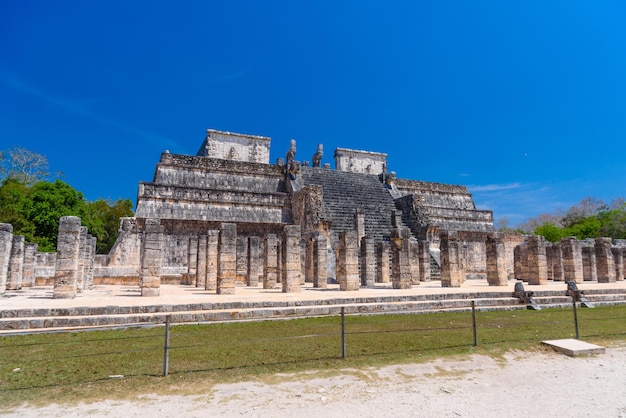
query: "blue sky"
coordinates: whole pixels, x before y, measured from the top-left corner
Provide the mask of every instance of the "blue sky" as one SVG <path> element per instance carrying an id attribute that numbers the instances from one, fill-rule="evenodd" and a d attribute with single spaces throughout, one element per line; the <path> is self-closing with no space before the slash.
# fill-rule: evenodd
<path id="1" fill-rule="evenodd" d="M 19 146 L 47 156 L 51 171 L 63 171 L 65 180 L 89 200 L 129 198 L 135 201 L 139 181 L 151 181 L 162 151 L 195 155 L 208 128 L 272 137 L 271 162 L 285 155 L 292 137 L 297 143 L 296 159 L 309 161 L 319 142 L 324 144 L 324 160 L 334 167 L 333 150 L 338 147 L 388 153 L 388 166 L 401 178 L 468 186 L 478 208 L 493 210 L 495 219 L 507 218 L 512 226 L 539 214 L 568 208 L 587 196 L 610 201 L 625 194 L 626 168 L 626 3 L 622 1 L 374 1 L 141 1 L 0 0 L 0 151 Z"/>

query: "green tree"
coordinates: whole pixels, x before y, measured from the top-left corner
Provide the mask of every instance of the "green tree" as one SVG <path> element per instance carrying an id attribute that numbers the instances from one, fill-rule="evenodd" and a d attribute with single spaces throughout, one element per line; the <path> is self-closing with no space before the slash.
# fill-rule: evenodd
<path id="1" fill-rule="evenodd" d="M 10 223 L 13 227 L 13 233 L 19 235 L 24 235 L 27 242 L 34 242 L 35 232 L 35 226 L 28 220 L 24 210 L 30 198 L 30 188 L 23 183 L 15 179 L 7 178 L 2 183 L 0 190 L 0 222 L 5 223 Z"/>
<path id="2" fill-rule="evenodd" d="M 83 195 L 64 182 L 58 179 L 53 182 L 39 182 L 33 185 L 30 192 L 30 198 L 25 210 L 27 219 L 35 226 L 35 233 L 34 242 L 38 243 L 41 251 L 54 251 L 56 248 L 56 240 L 60 218 L 64 216 L 78 216 L 82 218 L 85 213 L 85 203 Z"/>
<path id="3" fill-rule="evenodd" d="M 120 221 L 120 218 L 125 217 L 133 216 L 133 211 L 131 199 L 120 199 L 114 203 L 108 202 L 103 199 L 99 199 L 93 202 L 88 202 L 86 206 L 85 217 L 83 224 L 88 228 L 90 234 L 96 237 L 96 245 L 98 253 L 108 253 L 117 239 Z"/>
<path id="4" fill-rule="evenodd" d="M 541 235 L 545 237 L 548 241 L 552 242 L 556 242 L 560 241 L 563 237 L 568 236 L 567 230 L 554 224 L 546 223 L 536 228 L 534 232 L 535 235 Z"/>

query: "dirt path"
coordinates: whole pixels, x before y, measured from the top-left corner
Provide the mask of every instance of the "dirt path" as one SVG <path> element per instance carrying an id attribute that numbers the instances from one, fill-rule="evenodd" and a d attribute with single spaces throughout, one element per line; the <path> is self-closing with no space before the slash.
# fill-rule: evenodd
<path id="1" fill-rule="evenodd" d="M 510 353 L 501 360 L 479 355 L 463 359 L 440 359 L 429 363 L 391 366 L 379 369 L 347 370 L 336 376 L 326 377 L 318 372 L 276 376 L 276 383 L 244 382 L 211 386 L 203 396 L 166 396 L 146 395 L 130 401 L 108 401 L 70 406 L 51 405 L 44 408 L 21 408 L 3 416 L 10 417 L 114 417 L 127 416 L 172 417 L 287 417 L 291 418 L 352 417 L 512 417 L 626 417 L 626 346 L 607 349 L 604 354 L 574 358 L 558 353 Z"/>

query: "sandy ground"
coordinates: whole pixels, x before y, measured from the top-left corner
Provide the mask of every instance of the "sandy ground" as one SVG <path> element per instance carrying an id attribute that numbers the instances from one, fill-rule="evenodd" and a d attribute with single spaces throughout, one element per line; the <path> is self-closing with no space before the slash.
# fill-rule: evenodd
<path id="1" fill-rule="evenodd" d="M 245 382 L 207 387 L 206 394 L 201 396 L 168 396 L 146 395 L 127 401 L 107 401 L 71 406 L 51 405 L 41 408 L 24 407 L 2 416 L 11 417 L 120 417 L 124 416 L 187 417 L 405 417 L 626 417 L 626 346 L 607 348 L 605 353 L 572 358 L 550 350 L 535 353 L 515 352 L 498 359 L 484 356 L 436 360 L 428 363 L 390 366 L 378 369 L 344 370 L 329 378 L 319 373 L 276 375 L 275 383 Z"/>

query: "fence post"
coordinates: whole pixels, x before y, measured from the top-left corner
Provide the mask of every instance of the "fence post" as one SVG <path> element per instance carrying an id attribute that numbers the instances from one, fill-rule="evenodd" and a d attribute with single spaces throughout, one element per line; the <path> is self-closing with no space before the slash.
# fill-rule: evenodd
<path id="1" fill-rule="evenodd" d="M 577 314 L 577 310 L 576 299 L 573 295 L 572 297 L 573 305 L 574 321 L 575 325 L 575 329 L 576 339 L 579 339 L 579 332 Z"/>
<path id="2" fill-rule="evenodd" d="M 166 315 L 165 332 L 164 352 L 163 371 L 163 376 L 167 376 L 168 375 L 169 363 L 169 339 L 170 323 L 171 315 Z"/>
<path id="3" fill-rule="evenodd" d="M 475 300 L 471 301 L 472 312 L 472 316 L 473 336 L 473 345 L 477 347 L 477 330 L 476 323 L 475 304 Z"/>
<path id="4" fill-rule="evenodd" d="M 341 331 L 342 351 L 342 359 L 346 359 L 346 344 L 345 323 L 345 307 L 341 307 Z"/>

